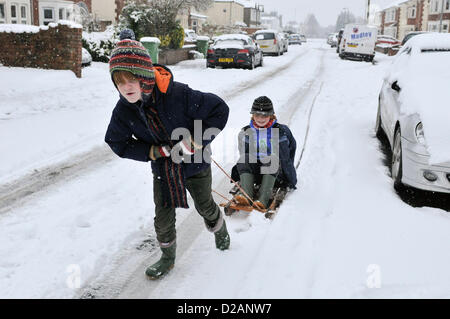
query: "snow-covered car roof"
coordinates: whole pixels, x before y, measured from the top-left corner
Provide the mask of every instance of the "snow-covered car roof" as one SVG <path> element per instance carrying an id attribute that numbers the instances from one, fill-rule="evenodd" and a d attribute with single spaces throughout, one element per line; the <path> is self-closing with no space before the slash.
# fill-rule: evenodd
<path id="1" fill-rule="evenodd" d="M 450 50 L 450 34 L 446 33 L 422 33 L 424 34 L 419 34 L 408 40 L 405 46 L 407 47 L 411 47 L 414 52 L 420 52 L 426 50 L 431 51 Z"/>
<path id="2" fill-rule="evenodd" d="M 279 33 L 278 31 L 269 29 L 264 29 L 266 30 L 259 30 L 254 33 L 254 34 L 265 33 L 275 33 L 275 34 Z"/>
<path id="3" fill-rule="evenodd" d="M 241 40 L 248 41 L 250 37 L 248 35 L 238 34 L 223 34 L 225 35 L 221 35 L 214 38 L 214 41 L 218 41 L 231 40 Z"/>

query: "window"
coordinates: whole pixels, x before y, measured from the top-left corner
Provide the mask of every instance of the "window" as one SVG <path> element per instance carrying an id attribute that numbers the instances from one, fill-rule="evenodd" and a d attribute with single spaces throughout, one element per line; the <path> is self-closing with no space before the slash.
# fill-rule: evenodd
<path id="1" fill-rule="evenodd" d="M 395 22 L 396 13 L 396 9 L 392 9 L 386 12 L 386 17 L 385 22 L 389 23 L 391 22 Z"/>
<path id="2" fill-rule="evenodd" d="M 450 11 L 450 0 L 446 0 L 445 3 L 445 11 Z"/>
<path id="3" fill-rule="evenodd" d="M 0 3 L 0 23 L 6 23 L 5 12 L 5 5 L 4 3 Z"/>
<path id="4" fill-rule="evenodd" d="M 433 9 L 432 7 L 434 13 L 438 13 L 440 11 L 439 8 L 439 0 L 434 0 L 434 4 Z"/>
<path id="5" fill-rule="evenodd" d="M 408 18 L 416 18 L 416 7 L 414 6 L 409 8 L 408 9 Z"/>
<path id="6" fill-rule="evenodd" d="M 11 13 L 10 11 L 11 17 L 11 22 L 12 24 L 16 24 L 18 23 L 18 19 L 17 4 L 12 4 L 10 8 L 11 8 Z"/>
<path id="7" fill-rule="evenodd" d="M 64 20 L 66 17 L 65 10 L 66 12 L 65 8 L 59 8 L 59 20 Z"/>
<path id="8" fill-rule="evenodd" d="M 43 8 L 43 23 L 44 25 L 48 25 L 49 23 L 54 22 L 54 9 L 52 8 Z"/>
<path id="9" fill-rule="evenodd" d="M 21 5 L 20 8 L 20 23 L 23 24 L 27 24 L 27 6 L 25 5 Z"/>

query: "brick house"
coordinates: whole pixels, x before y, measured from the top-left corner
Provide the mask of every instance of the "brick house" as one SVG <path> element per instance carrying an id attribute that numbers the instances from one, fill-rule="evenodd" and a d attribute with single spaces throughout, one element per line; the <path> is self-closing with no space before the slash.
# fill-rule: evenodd
<path id="1" fill-rule="evenodd" d="M 76 20 L 76 15 L 80 13 L 80 11 L 87 11 L 89 14 L 92 10 L 92 0 L 87 0 L 81 1 L 77 0 L 73 1 L 67 0 L 31 0 L 32 8 L 32 24 L 37 25 L 46 25 L 53 22 L 57 22 L 60 20 Z M 73 5 L 77 4 L 77 6 Z"/>
<path id="2" fill-rule="evenodd" d="M 448 33 L 450 32 L 449 28 L 450 24 L 450 0 L 428 0 L 429 2 L 428 20 L 426 26 L 423 30 L 426 31 L 430 31 L 439 32 L 439 31 Z M 440 21 L 441 19 L 441 13 L 442 15 L 442 26 Z"/>
<path id="3" fill-rule="evenodd" d="M 385 35 L 389 35 L 397 39 L 398 33 L 398 29 L 400 17 L 400 9 L 399 4 L 404 1 L 398 1 L 390 5 L 382 10 L 381 15 L 381 34 Z"/>
<path id="4" fill-rule="evenodd" d="M 264 7 L 252 1 L 250 1 L 246 0 L 246 1 L 242 0 L 244 5 L 244 22 L 248 27 L 252 28 L 259 27 L 261 24 L 261 14 L 263 11 Z"/>
<path id="5" fill-rule="evenodd" d="M 400 4 L 399 5 L 400 12 L 397 38 L 401 40 L 410 32 L 415 31 L 419 31 L 423 30 L 424 24 L 424 19 L 427 20 L 428 4 L 428 0 L 408 0 L 410 1 L 405 1 Z"/>
<path id="6" fill-rule="evenodd" d="M 244 22 L 244 5 L 242 1 L 236 0 L 215 0 L 211 7 L 200 13 L 207 16 L 207 22 L 215 25 L 232 27 L 237 26 L 246 26 Z"/>
<path id="7" fill-rule="evenodd" d="M 0 23 L 15 24 L 21 24 L 44 25 L 61 20 L 74 20 L 75 15 L 77 10 L 82 10 L 79 8 L 83 7 L 86 11 L 91 12 L 92 0 L 77 1 L 61 0 L 0 0 Z M 76 6 L 73 4 L 79 4 Z"/>
<path id="8" fill-rule="evenodd" d="M 190 9 L 185 9 L 181 10 L 177 16 L 177 20 L 179 20 L 181 25 L 184 29 L 188 29 L 193 30 L 199 35 L 202 31 L 202 27 L 205 22 L 206 22 L 208 17 L 205 15 L 197 13 L 195 9 L 193 8 L 188 8 Z"/>

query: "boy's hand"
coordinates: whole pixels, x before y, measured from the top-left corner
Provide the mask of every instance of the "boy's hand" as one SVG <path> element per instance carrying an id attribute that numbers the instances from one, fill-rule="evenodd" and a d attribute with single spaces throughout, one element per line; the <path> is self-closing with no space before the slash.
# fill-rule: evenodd
<path id="1" fill-rule="evenodd" d="M 191 141 L 191 139 L 190 137 L 182 140 L 176 144 L 175 144 L 173 148 L 177 153 L 178 154 L 183 153 L 181 154 L 185 155 L 189 156 L 194 154 L 195 150 L 194 146 Z"/>
<path id="2" fill-rule="evenodd" d="M 150 149 L 150 159 L 152 160 L 156 160 L 162 157 L 170 157 L 171 148 L 167 145 L 162 146 L 158 146 L 152 145 Z"/>

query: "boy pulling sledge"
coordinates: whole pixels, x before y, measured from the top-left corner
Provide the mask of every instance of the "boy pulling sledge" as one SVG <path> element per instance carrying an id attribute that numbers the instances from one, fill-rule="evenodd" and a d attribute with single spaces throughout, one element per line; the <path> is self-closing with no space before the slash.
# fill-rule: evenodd
<path id="1" fill-rule="evenodd" d="M 196 119 L 201 121 L 203 131 L 214 128 L 218 131 L 223 129 L 228 119 L 229 109 L 226 103 L 216 95 L 193 90 L 185 84 L 174 81 L 171 71 L 165 66 L 153 64 L 147 51 L 140 42 L 134 40 L 134 33 L 130 30 L 123 30 L 120 39 L 112 53 L 109 65 L 113 82 L 120 94 L 120 98 L 115 107 L 104 140 L 119 157 L 145 162 L 151 161 L 153 176 L 153 192 L 155 207 L 154 225 L 162 253 L 161 259 L 146 269 L 146 275 L 152 280 L 164 275 L 174 266 L 176 250 L 175 207 L 188 208 L 186 190 L 190 192 L 196 209 L 203 218 L 207 229 L 214 234 L 216 247 L 221 250 L 229 249 L 230 239 L 221 210 L 211 196 L 211 167 L 198 152 L 203 152 L 214 139 L 194 141 L 194 128 Z M 172 136 L 174 132 L 181 128 L 191 134 L 182 138 Z M 173 160 L 181 154 L 183 161 Z"/>

